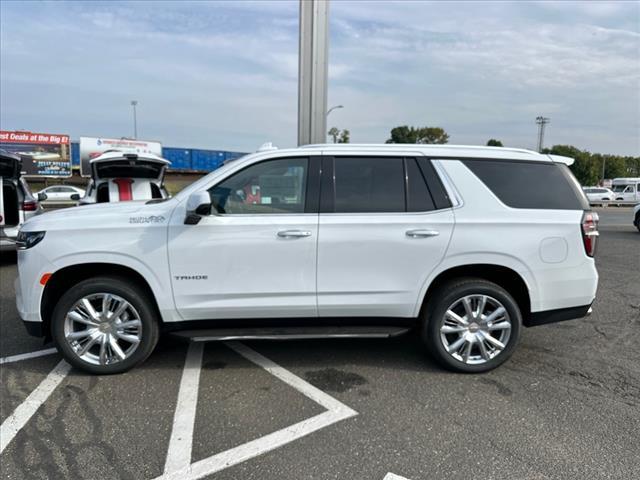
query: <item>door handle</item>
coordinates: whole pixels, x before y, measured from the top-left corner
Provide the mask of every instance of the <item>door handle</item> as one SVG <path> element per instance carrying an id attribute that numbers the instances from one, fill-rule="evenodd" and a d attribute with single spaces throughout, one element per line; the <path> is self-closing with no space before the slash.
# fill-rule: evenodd
<path id="1" fill-rule="evenodd" d="M 278 231 L 277 236 L 283 238 L 300 238 L 312 236 L 310 231 L 296 230 L 282 230 L 284 231 Z"/>
<path id="2" fill-rule="evenodd" d="M 410 230 L 406 231 L 406 236 L 410 237 L 411 238 L 421 238 L 434 237 L 439 235 L 439 231 L 424 229 L 413 229 L 415 230 Z"/>

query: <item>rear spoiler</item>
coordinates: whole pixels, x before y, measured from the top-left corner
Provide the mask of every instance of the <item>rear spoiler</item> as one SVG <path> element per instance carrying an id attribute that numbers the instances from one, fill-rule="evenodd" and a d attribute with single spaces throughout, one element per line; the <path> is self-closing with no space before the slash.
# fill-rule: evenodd
<path id="1" fill-rule="evenodd" d="M 575 161 L 575 159 L 568 157 L 557 155 L 547 154 L 547 155 L 551 161 L 558 163 L 562 163 L 568 166 L 572 165 Z"/>

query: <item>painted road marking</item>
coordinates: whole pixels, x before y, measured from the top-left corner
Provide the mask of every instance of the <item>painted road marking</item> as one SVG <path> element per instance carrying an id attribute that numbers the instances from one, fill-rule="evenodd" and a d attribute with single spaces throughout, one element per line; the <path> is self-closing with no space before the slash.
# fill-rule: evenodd
<path id="1" fill-rule="evenodd" d="M 29 359 L 53 354 L 57 352 L 57 349 L 53 348 L 45 349 L 37 351 L 9 356 L 0 358 L 0 365 L 8 363 L 16 362 Z"/>
<path id="2" fill-rule="evenodd" d="M 408 478 L 397 475 L 390 472 L 386 474 L 383 480 L 409 480 Z"/>
<path id="3" fill-rule="evenodd" d="M 215 473 L 263 454 L 342 420 L 357 415 L 357 412 L 279 365 L 243 344 L 236 342 L 225 342 L 229 347 L 250 361 L 256 364 L 328 410 L 325 412 L 249 442 L 188 465 L 176 471 L 166 472 L 157 479 L 170 480 L 194 480 Z M 174 453 L 170 451 L 167 456 L 176 458 Z"/>
<path id="4" fill-rule="evenodd" d="M 189 346 L 182 375 L 167 456 L 163 473 L 168 474 L 179 471 L 189 466 L 191 462 L 193 435 L 195 421 L 204 344 L 191 342 Z"/>
<path id="5" fill-rule="evenodd" d="M 32 417 L 38 409 L 49 397 L 55 389 L 69 373 L 71 366 L 62 359 L 57 365 L 29 396 L 15 410 L 0 426 L 0 453 L 2 453 L 7 446 Z"/>

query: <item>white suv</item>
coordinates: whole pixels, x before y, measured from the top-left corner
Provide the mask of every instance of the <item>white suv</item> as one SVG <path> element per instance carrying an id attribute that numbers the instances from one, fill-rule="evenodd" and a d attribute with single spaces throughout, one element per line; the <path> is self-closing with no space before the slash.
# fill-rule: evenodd
<path id="1" fill-rule="evenodd" d="M 573 160 L 514 148 L 399 145 L 320 145 L 256 153 L 227 164 L 168 199 L 83 206 L 51 213 L 28 221 L 21 230 L 16 289 L 18 310 L 29 332 L 52 337 L 60 352 L 71 364 L 94 373 L 120 373 L 147 359 L 163 330 L 196 340 L 220 340 L 244 338 L 379 337 L 398 335 L 412 329 L 420 334 L 433 357 L 447 368 L 468 372 L 488 371 L 504 362 L 514 351 L 522 327 L 587 316 L 596 293 L 598 277 L 593 258 L 597 233 L 597 218 L 567 166 Z"/>

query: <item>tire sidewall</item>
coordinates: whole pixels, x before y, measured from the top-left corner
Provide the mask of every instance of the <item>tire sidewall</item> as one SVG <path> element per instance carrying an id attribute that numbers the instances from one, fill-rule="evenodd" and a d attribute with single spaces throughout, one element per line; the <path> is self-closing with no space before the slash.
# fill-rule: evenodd
<path id="1" fill-rule="evenodd" d="M 75 367 L 94 374 L 113 374 L 127 371 L 145 360 L 152 352 L 157 342 L 159 331 L 156 315 L 147 296 L 140 289 L 123 279 L 115 277 L 101 277 L 83 281 L 70 288 L 59 300 L 53 312 L 51 324 L 51 333 L 56 347 L 66 360 Z M 91 364 L 78 357 L 66 340 L 64 333 L 64 321 L 67 313 L 78 300 L 84 297 L 96 293 L 109 293 L 120 296 L 129 302 L 137 311 L 140 316 L 142 327 L 142 339 L 136 350 L 129 358 L 111 365 L 104 366 Z"/>
<path id="2" fill-rule="evenodd" d="M 508 360 L 517 346 L 522 326 L 522 316 L 517 303 L 509 293 L 499 286 L 490 282 L 478 280 L 469 280 L 451 285 L 439 290 L 437 299 L 432 307 L 427 309 L 426 325 L 423 331 L 424 340 L 437 361 L 447 368 L 464 373 L 477 373 L 492 370 Z M 508 312 L 511 322 L 511 328 L 510 337 L 505 349 L 496 357 L 481 365 L 468 365 L 453 358 L 446 350 L 441 340 L 440 329 L 443 323 L 446 310 L 457 300 L 463 297 L 477 294 L 487 295 L 494 298 L 502 304 Z"/>

